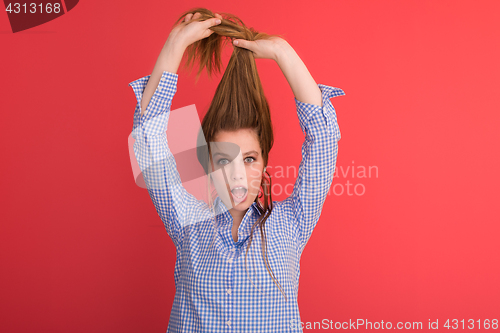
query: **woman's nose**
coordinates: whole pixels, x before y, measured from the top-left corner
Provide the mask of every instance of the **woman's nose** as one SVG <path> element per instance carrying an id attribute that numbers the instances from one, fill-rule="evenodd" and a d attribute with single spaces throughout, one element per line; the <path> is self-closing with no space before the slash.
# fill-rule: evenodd
<path id="1" fill-rule="evenodd" d="M 246 175 L 244 164 L 242 159 L 236 158 L 236 159 L 232 161 L 230 170 L 231 174 L 230 176 L 232 180 L 240 180 L 245 179 Z"/>

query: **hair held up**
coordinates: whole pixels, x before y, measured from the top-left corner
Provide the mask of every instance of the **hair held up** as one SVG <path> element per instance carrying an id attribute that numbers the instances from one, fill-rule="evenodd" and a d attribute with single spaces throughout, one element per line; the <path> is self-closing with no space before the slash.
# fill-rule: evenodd
<path id="1" fill-rule="evenodd" d="M 216 72 L 220 72 L 222 63 L 221 58 L 223 48 L 229 43 L 233 48 L 232 54 L 206 114 L 202 120 L 199 140 L 203 139 L 209 145 L 197 149 L 197 156 L 207 175 L 209 171 L 210 142 L 214 141 L 218 131 L 232 131 L 240 129 L 255 129 L 259 141 L 265 166 L 267 166 L 270 151 L 274 141 L 273 131 L 269 107 L 258 73 L 254 56 L 251 50 L 232 46 L 232 39 L 242 39 L 253 41 L 282 35 L 272 35 L 256 31 L 252 28 L 246 26 L 237 16 L 226 13 L 219 13 L 222 17 L 221 23 L 209 29 L 215 31 L 211 35 L 188 46 L 186 50 L 187 56 L 187 67 L 191 67 L 197 61 L 199 66 L 196 81 L 205 67 L 210 77 Z M 265 229 L 265 222 L 272 211 L 271 180 L 269 173 L 265 172 L 268 176 L 262 175 L 262 196 L 256 198 L 261 215 L 257 222 L 253 225 L 245 257 L 245 265 L 248 252 L 254 234 L 254 230 L 258 225 L 262 241 L 262 256 L 267 269 L 271 277 L 286 298 L 285 294 L 274 276 L 268 262 Z M 205 8 L 194 8 L 183 13 L 176 22 L 177 25 L 187 14 L 201 13 L 197 20 L 202 21 L 216 17 L 213 12 Z"/>

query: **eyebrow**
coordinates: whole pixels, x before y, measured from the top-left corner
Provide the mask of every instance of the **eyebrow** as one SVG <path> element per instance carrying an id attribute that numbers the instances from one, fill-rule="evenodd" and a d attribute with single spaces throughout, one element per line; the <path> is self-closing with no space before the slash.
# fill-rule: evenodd
<path id="1" fill-rule="evenodd" d="M 245 152 L 245 153 L 241 155 L 245 156 L 253 154 L 259 155 L 259 153 L 257 151 L 253 150 L 251 151 Z M 229 156 L 228 155 L 222 152 L 215 152 L 214 155 L 214 157 L 218 155 L 225 157 Z"/>

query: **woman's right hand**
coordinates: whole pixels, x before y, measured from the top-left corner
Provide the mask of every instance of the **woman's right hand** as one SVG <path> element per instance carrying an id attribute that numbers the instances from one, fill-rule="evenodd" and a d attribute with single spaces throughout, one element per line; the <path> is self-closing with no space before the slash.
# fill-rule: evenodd
<path id="1" fill-rule="evenodd" d="M 193 43 L 209 36 L 215 31 L 208 28 L 220 24 L 222 20 L 222 16 L 218 14 L 215 14 L 216 17 L 202 21 L 197 20 L 202 15 L 198 12 L 194 14 L 187 14 L 181 22 L 173 28 L 167 40 L 167 42 L 178 44 L 185 48 Z"/>
<path id="2" fill-rule="evenodd" d="M 182 21 L 173 28 L 161 51 L 152 73 L 144 90 L 141 102 L 141 116 L 144 116 L 150 101 L 160 81 L 163 72 L 165 71 L 176 74 L 185 50 L 188 46 L 197 41 L 209 36 L 214 32 L 208 28 L 220 24 L 217 20 L 222 20 L 222 15 L 215 14 L 216 17 L 202 21 L 197 20 L 201 16 L 201 12 L 193 14 L 187 14 Z"/>

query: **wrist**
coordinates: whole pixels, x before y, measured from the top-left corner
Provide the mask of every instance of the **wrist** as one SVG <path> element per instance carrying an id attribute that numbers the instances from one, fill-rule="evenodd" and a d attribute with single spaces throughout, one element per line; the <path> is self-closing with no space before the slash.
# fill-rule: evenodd
<path id="1" fill-rule="evenodd" d="M 172 53 L 179 53 L 183 54 L 187 47 L 188 46 L 181 42 L 181 41 L 174 37 L 169 36 L 163 47 L 163 51 L 167 50 Z"/>

